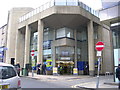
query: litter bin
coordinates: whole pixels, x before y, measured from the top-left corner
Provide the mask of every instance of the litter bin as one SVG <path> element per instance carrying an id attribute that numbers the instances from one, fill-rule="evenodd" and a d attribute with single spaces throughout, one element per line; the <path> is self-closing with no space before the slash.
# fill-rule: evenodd
<path id="1" fill-rule="evenodd" d="M 28 70 L 25 68 L 23 68 L 23 76 L 28 76 Z"/>

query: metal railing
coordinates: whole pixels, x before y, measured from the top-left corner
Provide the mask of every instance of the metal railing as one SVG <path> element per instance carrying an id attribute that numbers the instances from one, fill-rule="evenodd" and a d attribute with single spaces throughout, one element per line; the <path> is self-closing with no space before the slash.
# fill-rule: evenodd
<path id="1" fill-rule="evenodd" d="M 46 3 L 43 5 L 42 5 L 39 7 L 28 13 L 27 13 L 19 18 L 19 22 L 20 22 L 24 21 L 37 14 L 53 6 L 79 6 L 92 14 L 98 17 L 99 17 L 99 12 L 94 10 L 85 4 L 83 3 L 79 1 L 81 0 L 51 0 L 51 1 Z"/>

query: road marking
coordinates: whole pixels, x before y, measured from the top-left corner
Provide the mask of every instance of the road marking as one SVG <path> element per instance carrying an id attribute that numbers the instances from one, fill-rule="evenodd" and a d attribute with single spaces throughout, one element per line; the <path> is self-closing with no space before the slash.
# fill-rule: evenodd
<path id="1" fill-rule="evenodd" d="M 86 84 L 91 84 L 89 82 L 84 82 L 86 83 L 77 84 L 70 87 L 75 88 L 84 87 L 89 86 Z M 93 84 L 94 86 L 95 82 L 91 82 L 92 85 Z"/>

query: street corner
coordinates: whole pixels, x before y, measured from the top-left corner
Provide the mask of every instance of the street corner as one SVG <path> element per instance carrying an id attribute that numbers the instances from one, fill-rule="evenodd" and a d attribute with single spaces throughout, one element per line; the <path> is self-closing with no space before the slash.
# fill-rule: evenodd
<path id="1" fill-rule="evenodd" d="M 85 83 L 77 84 L 70 87 L 75 88 L 83 88 L 87 90 L 95 90 L 96 87 L 95 84 L 96 86 L 95 82 L 87 82 Z"/>
<path id="2" fill-rule="evenodd" d="M 73 85 L 75 86 L 71 86 L 71 88 L 77 88 L 81 90 L 95 90 L 95 88 L 89 88 L 78 85 Z"/>

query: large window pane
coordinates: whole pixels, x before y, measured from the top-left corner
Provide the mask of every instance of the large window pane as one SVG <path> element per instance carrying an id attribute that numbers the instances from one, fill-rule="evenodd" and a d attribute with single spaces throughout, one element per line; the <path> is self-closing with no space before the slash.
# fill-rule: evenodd
<path id="1" fill-rule="evenodd" d="M 66 28 L 66 37 L 70 38 L 74 38 L 74 34 L 73 30 L 72 30 L 68 28 Z"/>
<path id="2" fill-rule="evenodd" d="M 65 27 L 66 28 L 63 28 L 57 29 L 56 34 L 56 38 L 62 38 L 66 37 L 69 38 L 74 38 L 74 34 L 73 30 Z"/>
<path id="3" fill-rule="evenodd" d="M 60 38 L 65 37 L 65 28 L 62 28 L 57 30 L 56 38 Z"/>
<path id="4" fill-rule="evenodd" d="M 63 61 L 67 60 L 65 61 L 69 60 L 73 61 L 74 59 L 74 47 L 57 47 L 56 50 L 56 60 L 65 60 Z"/>
<path id="5" fill-rule="evenodd" d="M 70 6 L 77 6 L 78 5 L 78 1 L 76 0 L 67 0 L 67 5 Z"/>
<path id="6" fill-rule="evenodd" d="M 55 5 L 64 5 L 65 7 L 66 3 L 66 0 L 55 0 Z"/>

